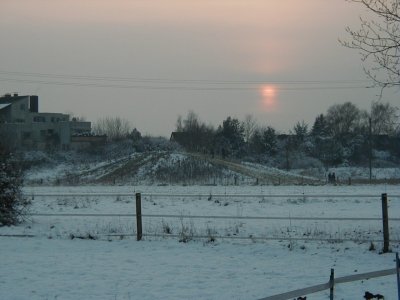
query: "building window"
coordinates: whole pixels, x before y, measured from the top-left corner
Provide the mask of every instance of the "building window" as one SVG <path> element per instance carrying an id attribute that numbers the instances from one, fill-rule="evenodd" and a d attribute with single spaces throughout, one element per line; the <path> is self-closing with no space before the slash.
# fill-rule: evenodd
<path id="1" fill-rule="evenodd" d="M 31 132 L 23 132 L 22 135 L 23 139 L 27 139 L 31 138 Z"/>
<path id="2" fill-rule="evenodd" d="M 40 130 L 40 135 L 41 137 L 45 137 L 47 135 L 47 131 L 45 130 Z"/>
<path id="3" fill-rule="evenodd" d="M 25 109 L 25 104 L 20 104 L 20 110 L 24 111 Z"/>
<path id="4" fill-rule="evenodd" d="M 45 122 L 45 117 L 39 116 L 35 116 L 33 119 L 34 122 Z"/>

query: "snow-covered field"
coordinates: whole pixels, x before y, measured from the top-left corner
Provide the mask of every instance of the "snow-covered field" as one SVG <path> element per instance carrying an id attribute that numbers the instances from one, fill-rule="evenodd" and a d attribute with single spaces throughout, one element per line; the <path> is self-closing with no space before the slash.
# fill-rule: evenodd
<path id="1" fill-rule="evenodd" d="M 113 183 L 126 185 L 133 184 L 149 185 L 160 184 L 212 184 L 227 185 L 231 184 L 250 185 L 257 182 L 269 184 L 293 184 L 305 182 L 319 184 L 326 182 L 328 173 L 335 172 L 337 181 L 345 185 L 351 180 L 355 182 L 359 181 L 368 182 L 370 174 L 369 168 L 357 167 L 338 167 L 327 169 L 321 167 L 317 168 L 295 169 L 288 171 L 260 164 L 217 159 L 199 154 L 191 154 L 160 151 L 141 153 L 132 153 L 128 155 L 113 155 L 106 159 L 93 160 L 90 156 L 77 157 L 65 151 L 64 156 L 52 159 L 43 153 L 37 153 L 30 158 L 34 162 L 38 160 L 44 160 L 48 163 L 37 164 L 26 170 L 24 179 L 27 184 L 36 185 L 69 184 L 86 183 L 102 184 Z M 389 182 L 397 182 L 400 178 L 400 168 L 396 167 L 386 168 L 373 167 L 371 175 L 372 180 L 380 183 Z"/>
<path id="2" fill-rule="evenodd" d="M 159 218 L 143 216 L 145 238 L 139 242 L 135 240 L 135 219 L 129 216 L 83 217 L 35 216 L 20 226 L 0 228 L 0 235 L 24 234 L 35 236 L 22 238 L 0 237 L 2 262 L 0 269 L 0 299 L 255 299 L 327 282 L 332 267 L 336 277 L 386 269 L 395 268 L 395 253 L 379 254 L 382 244 L 382 220 L 351 220 L 351 218 L 380 218 L 382 213 L 380 195 L 387 192 L 389 200 L 389 219 L 399 218 L 400 204 L 400 190 L 398 186 L 378 185 L 374 186 L 173 186 L 92 186 L 68 187 L 25 187 L 25 195 L 33 195 L 31 213 L 64 214 L 135 214 L 135 199 L 131 196 L 66 196 L 71 193 L 100 193 L 117 194 L 143 192 L 142 214 L 165 215 Z M 338 285 L 335 290 L 335 299 L 362 299 L 365 291 L 383 294 L 386 300 L 397 298 L 396 276 L 392 275 L 384 277 Z M 393 219 L 390 223 L 391 245 L 393 252 L 399 251 L 400 222 Z M 237 219 L 188 219 L 183 216 L 233 216 Z M 329 290 L 309 295 L 307 299 L 329 299 Z M 201 238 L 194 237 L 187 243 L 178 243 L 183 234 L 205 236 Z M 282 217 L 282 219 L 244 219 L 248 217 Z M 333 218 L 350 218 L 345 220 L 319 220 L 314 217 Z M 372 240 L 377 250 L 368 251 Z M 40 196 L 40 194 L 60 194 L 56 196 Z M 166 196 L 179 193 L 178 197 Z M 166 215 L 177 215 L 173 219 Z M 230 236 L 235 239 L 221 238 Z"/>

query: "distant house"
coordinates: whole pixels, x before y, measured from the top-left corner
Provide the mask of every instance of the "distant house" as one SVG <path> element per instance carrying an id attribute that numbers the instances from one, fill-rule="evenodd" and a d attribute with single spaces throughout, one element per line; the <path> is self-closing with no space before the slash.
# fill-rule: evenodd
<path id="1" fill-rule="evenodd" d="M 186 132 L 172 132 L 170 137 L 170 141 L 173 142 L 175 142 L 181 145 L 181 146 L 185 146 L 189 145 L 192 141 L 192 138 L 190 133 Z"/>
<path id="2" fill-rule="evenodd" d="M 74 118 L 71 122 L 69 114 L 55 113 L 39 113 L 39 97 L 34 95 L 20 96 L 17 94 L 6 94 L 0 98 L 0 123 L 1 135 L 4 142 L 10 146 L 20 149 L 36 149 L 40 150 L 51 149 L 69 149 L 71 146 L 72 136 L 79 135 L 91 132 L 91 122 L 78 121 Z"/>
<path id="3" fill-rule="evenodd" d="M 107 136 L 105 135 L 96 135 L 85 133 L 81 133 L 83 134 L 75 134 L 71 136 L 71 148 L 77 150 L 87 148 L 91 146 L 101 146 L 105 144 L 107 140 Z"/>
<path id="4" fill-rule="evenodd" d="M 170 141 L 178 144 L 183 147 L 187 150 L 194 151 L 200 151 L 200 146 L 198 145 L 202 142 L 198 139 L 200 138 L 194 134 L 190 132 L 172 132 L 171 134 Z"/>

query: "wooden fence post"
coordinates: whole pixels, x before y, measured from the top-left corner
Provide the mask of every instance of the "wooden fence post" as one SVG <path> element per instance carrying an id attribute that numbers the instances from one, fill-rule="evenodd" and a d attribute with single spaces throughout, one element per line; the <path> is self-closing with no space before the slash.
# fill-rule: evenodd
<path id="1" fill-rule="evenodd" d="M 334 269 L 331 269 L 330 280 L 329 279 L 330 287 L 330 300 L 333 300 L 334 298 Z"/>
<path id="2" fill-rule="evenodd" d="M 136 193 L 136 210 L 137 236 L 137 241 L 140 241 L 142 238 L 142 221 L 141 202 L 141 193 Z"/>
<path id="3" fill-rule="evenodd" d="M 398 295 L 398 300 L 400 300 L 400 272 L 399 274 L 400 264 L 399 255 L 400 254 L 396 253 L 396 263 L 397 279 Z"/>
<path id="4" fill-rule="evenodd" d="M 388 211 L 387 194 L 385 193 L 383 193 L 381 199 L 382 197 L 382 213 L 383 229 L 383 233 L 384 243 L 382 252 L 385 253 L 389 252 L 389 234 L 388 215 Z"/>

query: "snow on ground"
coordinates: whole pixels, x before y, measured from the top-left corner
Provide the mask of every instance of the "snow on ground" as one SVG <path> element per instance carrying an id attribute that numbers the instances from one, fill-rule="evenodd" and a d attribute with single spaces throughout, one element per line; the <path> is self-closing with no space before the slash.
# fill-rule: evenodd
<path id="1" fill-rule="evenodd" d="M 296 173 L 299 173 L 303 170 L 291 171 L 287 171 L 276 168 L 254 163 L 245 162 L 242 164 L 254 170 L 258 171 L 262 171 L 273 176 L 281 177 L 290 176 L 296 176 L 300 178 L 315 180 L 317 177 L 314 173 L 314 177 L 301 175 Z"/>
<path id="2" fill-rule="evenodd" d="M 252 299 L 259 299 L 263 297 L 329 281 L 330 268 L 335 268 L 336 276 L 340 276 L 390 268 L 394 267 L 393 254 L 378 255 L 368 251 L 364 245 L 360 246 L 348 243 L 338 245 L 320 244 L 307 244 L 305 249 L 296 249 L 290 252 L 284 244 L 273 242 L 249 244 L 229 242 L 215 244 L 204 244 L 196 241 L 186 244 L 178 243 L 174 240 L 148 241 L 137 242 L 133 240 L 111 241 L 64 240 L 0 238 L 3 258 L 0 273 L 0 299 L 7 299 Z M 387 300 L 396 299 L 396 279 L 394 275 L 352 283 L 338 285 L 335 291 L 336 299 L 361 299 L 366 290 L 384 295 Z M 309 295 L 307 299 L 329 299 L 329 291 Z"/>
<path id="3" fill-rule="evenodd" d="M 133 196 L 38 196 L 44 193 L 128 193 L 143 192 L 143 214 L 245 216 L 282 216 L 291 218 L 283 220 L 210 219 L 160 218 L 143 217 L 144 233 L 162 234 L 158 237 L 145 237 L 140 243 L 134 239 L 135 221 L 132 217 L 34 217 L 20 226 L 0 228 L 0 234 L 32 234 L 32 238 L 0 237 L 2 260 L 0 271 L 0 299 L 255 299 L 327 282 L 332 267 L 337 277 L 394 268 L 394 253 L 378 255 L 383 243 L 375 241 L 376 251 L 369 251 L 370 241 L 382 239 L 380 220 L 356 221 L 306 221 L 293 219 L 297 217 L 367 217 L 380 218 L 382 212 L 380 197 L 381 193 L 389 193 L 389 218 L 398 218 L 400 209 L 400 191 L 398 186 L 378 185 L 373 186 L 188 186 L 125 186 L 25 187 L 24 192 L 28 195 L 34 195 L 31 209 L 32 213 L 72 213 L 81 214 L 98 213 L 135 213 Z M 383 294 L 386 300 L 396 298 L 396 276 L 390 276 L 338 285 L 335 290 L 335 299 L 361 299 L 365 291 Z M 185 227 L 206 238 L 195 238 L 187 243 L 178 243 L 179 237 L 167 237 L 166 226 L 178 236 Z M 391 243 L 392 251 L 399 251 L 400 222 L 392 220 L 390 224 L 391 238 L 398 241 Z M 329 299 L 328 291 L 308 295 L 308 299 Z M 295 240 L 296 237 L 321 239 L 334 238 L 336 242 Z M 277 240 L 248 239 L 254 237 L 277 237 Z M 221 239 L 220 235 L 248 238 L 244 239 Z M 331 196 L 310 198 L 310 194 Z M 182 194 L 174 198 L 162 194 Z M 121 238 L 118 234 L 133 234 Z M 216 235 L 216 240 L 212 243 L 210 237 Z M 348 238 L 359 242 L 342 241 Z M 97 240 L 82 239 L 91 236 Z M 246 194 L 254 197 L 239 197 Z M 281 198 L 273 195 L 288 195 Z M 237 195 L 228 198 L 223 195 Z"/>
<path id="4" fill-rule="evenodd" d="M 71 170 L 72 170 L 73 166 L 72 164 L 58 164 L 49 168 L 48 167 L 42 168 L 34 167 L 27 171 L 25 175 L 25 178 L 31 182 L 41 182 L 48 183 L 53 182 L 56 178 L 60 178 L 64 176 L 65 176 L 66 171 Z"/>
<path id="5" fill-rule="evenodd" d="M 360 178 L 369 178 L 369 168 L 355 167 L 340 167 L 336 168 L 333 168 L 329 171 L 333 172 L 343 180 L 345 181 L 349 178 L 357 179 Z M 372 179 L 378 179 L 382 180 L 389 179 L 400 179 L 400 168 L 372 168 Z"/>
<path id="6" fill-rule="evenodd" d="M 26 171 L 25 179 L 28 184 L 50 184 L 61 182 L 63 178 L 73 175 L 85 182 L 94 182 L 101 177 L 132 163 L 137 167 L 132 169 L 121 178 L 117 177 L 118 181 L 125 183 L 136 182 L 142 184 L 165 183 L 165 181 L 157 180 L 155 174 L 159 167 L 172 175 L 178 163 L 187 160 L 205 164 L 205 157 L 198 155 L 160 151 L 141 153 L 133 153 L 121 155 L 109 155 L 108 159 L 104 158 L 96 160 L 89 156 L 75 156 L 67 151 L 60 157 L 51 159 L 43 153 L 30 153 L 29 158 L 32 162 L 39 161 L 48 162 L 33 167 Z M 271 183 L 276 182 L 272 178 L 285 180 L 289 178 L 301 180 L 321 180 L 325 183 L 328 172 L 335 172 L 336 178 L 345 184 L 350 180 L 369 179 L 369 169 L 360 167 L 339 167 L 327 169 L 322 168 L 294 169 L 290 171 L 286 171 L 256 163 L 243 162 L 234 164 L 237 172 L 231 171 L 228 166 L 233 162 L 221 160 L 219 164 L 214 165 L 208 161 L 206 165 L 214 167 L 214 171 L 218 170 L 222 173 L 210 174 L 209 183 L 237 182 L 244 185 L 254 183 L 256 178 L 271 177 Z M 400 168 L 372 168 L 372 180 L 391 180 L 400 178 Z M 191 183 L 198 182 L 207 182 L 191 178 Z M 234 181 L 228 179 L 236 178 Z"/>

